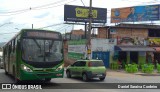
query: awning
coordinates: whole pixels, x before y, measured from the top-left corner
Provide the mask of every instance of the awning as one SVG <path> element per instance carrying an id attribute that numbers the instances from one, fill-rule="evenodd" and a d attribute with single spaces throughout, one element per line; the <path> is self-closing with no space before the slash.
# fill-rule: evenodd
<path id="1" fill-rule="evenodd" d="M 160 52 L 160 47 L 152 47 L 158 52 Z"/>
<path id="2" fill-rule="evenodd" d="M 155 49 L 151 47 L 143 46 L 115 46 L 114 49 L 116 51 L 155 51 Z"/>

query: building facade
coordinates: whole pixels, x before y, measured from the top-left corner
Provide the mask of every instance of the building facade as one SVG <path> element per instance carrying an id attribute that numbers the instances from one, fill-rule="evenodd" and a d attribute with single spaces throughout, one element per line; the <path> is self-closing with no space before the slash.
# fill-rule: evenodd
<path id="1" fill-rule="evenodd" d="M 139 65 L 146 63 L 153 63 L 160 62 L 159 56 L 160 56 L 159 50 L 160 44 L 160 26 L 152 25 L 133 24 L 132 24 L 122 24 L 115 26 L 99 27 L 98 30 L 98 38 L 115 39 L 117 39 L 117 45 L 115 45 L 114 49 L 114 53 L 110 55 L 111 58 L 110 63 L 114 62 L 115 61 L 120 61 L 125 63 L 132 63 L 141 64 Z M 152 44 L 157 44 L 155 45 Z M 153 39 L 154 37 L 154 41 Z"/>

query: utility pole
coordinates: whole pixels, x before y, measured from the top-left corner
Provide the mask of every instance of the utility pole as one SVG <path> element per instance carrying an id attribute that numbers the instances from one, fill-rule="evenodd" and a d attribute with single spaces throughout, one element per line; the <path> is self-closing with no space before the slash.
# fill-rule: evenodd
<path id="1" fill-rule="evenodd" d="M 92 16 L 92 0 L 90 0 L 89 14 L 89 22 L 88 33 L 87 46 L 87 58 L 90 59 L 91 59 L 91 30 L 92 18 L 93 14 Z"/>
<path id="2" fill-rule="evenodd" d="M 33 28 L 33 23 L 32 25 L 32 30 Z"/>

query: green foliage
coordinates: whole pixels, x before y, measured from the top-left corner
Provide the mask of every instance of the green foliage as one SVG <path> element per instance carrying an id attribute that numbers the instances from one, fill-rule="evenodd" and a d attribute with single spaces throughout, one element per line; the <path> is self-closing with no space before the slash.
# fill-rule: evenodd
<path id="1" fill-rule="evenodd" d="M 160 64 L 157 64 L 157 70 L 159 74 L 160 72 Z"/>
<path id="2" fill-rule="evenodd" d="M 111 69 L 116 70 L 117 70 L 119 66 L 117 62 L 112 62 L 114 63 L 111 63 L 110 67 L 111 65 Z"/>
<path id="3" fill-rule="evenodd" d="M 154 70 L 154 65 L 152 64 L 144 64 L 140 67 L 142 67 L 142 72 L 145 73 L 152 73 Z"/>
<path id="4" fill-rule="evenodd" d="M 127 64 L 129 65 L 125 65 L 125 71 L 129 73 L 134 73 L 138 72 L 138 65 L 136 64 Z"/>

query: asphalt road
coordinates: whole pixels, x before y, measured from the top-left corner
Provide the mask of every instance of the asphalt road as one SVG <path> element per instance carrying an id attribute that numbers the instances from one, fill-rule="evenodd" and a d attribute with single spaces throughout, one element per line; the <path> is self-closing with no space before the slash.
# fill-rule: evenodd
<path id="1" fill-rule="evenodd" d="M 0 92 L 11 92 L 9 91 L 16 92 L 36 92 L 83 92 L 81 91 L 86 92 L 129 92 L 147 92 L 145 91 L 159 92 L 159 89 L 114 89 L 119 87 L 118 86 L 118 85 L 122 86 L 127 84 L 122 84 L 125 83 L 160 83 L 160 75 L 158 74 L 146 75 L 138 73 L 136 74 L 129 74 L 122 71 L 122 72 L 113 71 L 109 71 L 108 70 L 106 79 L 103 81 L 98 80 L 100 79 L 94 79 L 88 82 L 83 82 L 81 78 L 67 78 L 65 73 L 64 75 L 64 78 L 58 78 L 52 79 L 50 83 L 43 83 L 43 81 L 34 81 L 26 82 L 32 85 L 33 84 L 38 84 L 42 85 L 43 90 L 0 90 Z M 5 74 L 3 69 L 0 69 L 0 83 L 14 83 L 14 81 L 12 77 Z M 24 86 L 24 83 L 23 84 Z M 117 84 L 118 83 L 120 84 Z M 158 85 L 159 87 L 159 84 Z"/>

